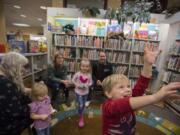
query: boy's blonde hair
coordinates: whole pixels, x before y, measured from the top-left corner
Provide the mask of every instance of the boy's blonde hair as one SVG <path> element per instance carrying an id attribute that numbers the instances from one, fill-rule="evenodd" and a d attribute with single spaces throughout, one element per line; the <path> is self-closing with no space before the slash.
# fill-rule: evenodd
<path id="1" fill-rule="evenodd" d="M 113 86 L 119 83 L 120 83 L 120 84 L 125 82 L 129 82 L 128 78 L 124 75 L 122 74 L 113 74 L 107 77 L 103 80 L 102 85 L 104 92 L 110 92 L 112 90 Z"/>
<path id="2" fill-rule="evenodd" d="M 48 89 L 46 85 L 42 82 L 38 82 L 40 83 L 36 83 L 33 85 L 32 92 L 33 97 L 36 98 L 37 96 L 46 95 L 48 94 Z"/>

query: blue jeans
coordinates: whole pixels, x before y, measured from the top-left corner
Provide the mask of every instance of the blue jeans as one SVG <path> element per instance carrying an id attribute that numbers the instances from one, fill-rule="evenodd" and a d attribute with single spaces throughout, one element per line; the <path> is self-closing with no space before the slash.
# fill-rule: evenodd
<path id="1" fill-rule="evenodd" d="M 61 83 L 55 82 L 57 81 L 48 80 L 46 84 L 47 84 L 48 87 L 52 89 L 52 96 L 51 100 L 56 102 L 57 100 L 57 103 L 59 99 L 58 98 L 60 97 L 58 97 L 60 89 L 63 89 L 63 91 L 65 95 L 65 101 L 67 102 L 68 101 L 69 93 L 69 89 L 65 87 L 65 85 Z"/>
<path id="2" fill-rule="evenodd" d="M 50 135 L 50 127 L 48 127 L 44 129 L 36 129 L 37 135 Z"/>
<path id="3" fill-rule="evenodd" d="M 76 94 L 76 96 L 78 104 L 78 112 L 81 116 L 82 115 L 85 107 L 85 104 L 87 100 L 88 94 L 86 95 L 80 95 Z"/>

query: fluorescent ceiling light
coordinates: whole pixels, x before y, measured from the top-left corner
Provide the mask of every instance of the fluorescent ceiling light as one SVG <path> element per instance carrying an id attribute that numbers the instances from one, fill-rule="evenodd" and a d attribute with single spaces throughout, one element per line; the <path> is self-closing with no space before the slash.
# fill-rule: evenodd
<path id="1" fill-rule="evenodd" d="M 27 16 L 23 14 L 19 15 L 24 18 L 28 17 Z"/>
<path id="2" fill-rule="evenodd" d="M 14 26 L 25 27 L 30 27 L 30 25 L 21 23 L 13 23 Z"/>
<path id="3" fill-rule="evenodd" d="M 17 9 L 21 9 L 22 8 L 18 5 L 14 5 L 13 7 Z"/>
<path id="4" fill-rule="evenodd" d="M 38 21 L 42 21 L 43 19 L 42 18 L 38 18 Z"/>
<path id="5" fill-rule="evenodd" d="M 40 6 L 41 9 L 46 10 L 47 8 L 48 7 L 42 6 Z"/>

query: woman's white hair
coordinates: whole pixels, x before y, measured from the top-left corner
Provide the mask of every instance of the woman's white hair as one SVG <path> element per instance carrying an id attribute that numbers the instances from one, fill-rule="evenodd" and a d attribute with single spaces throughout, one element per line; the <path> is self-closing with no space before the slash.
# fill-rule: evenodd
<path id="1" fill-rule="evenodd" d="M 28 63 L 28 59 L 24 56 L 19 53 L 15 52 L 10 52 L 6 54 L 2 57 L 0 68 L 10 80 L 12 80 L 16 85 L 18 89 L 18 90 L 23 91 L 24 91 L 24 87 L 22 75 L 21 73 L 22 67 Z"/>

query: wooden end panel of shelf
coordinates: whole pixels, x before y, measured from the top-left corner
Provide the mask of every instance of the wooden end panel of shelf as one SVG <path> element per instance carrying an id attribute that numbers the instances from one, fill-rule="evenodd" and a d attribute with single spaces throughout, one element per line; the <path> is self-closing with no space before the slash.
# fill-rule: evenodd
<path id="1" fill-rule="evenodd" d="M 167 100 L 165 100 L 165 105 L 177 115 L 180 117 L 180 106 L 176 104 L 171 101 Z"/>

